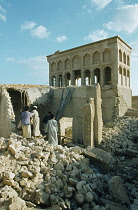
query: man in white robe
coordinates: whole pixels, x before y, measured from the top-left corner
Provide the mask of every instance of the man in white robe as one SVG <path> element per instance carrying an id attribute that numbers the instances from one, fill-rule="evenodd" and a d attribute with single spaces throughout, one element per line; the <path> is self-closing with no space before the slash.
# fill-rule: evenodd
<path id="1" fill-rule="evenodd" d="M 39 137 L 40 135 L 40 128 L 39 130 L 40 126 L 40 120 L 38 112 L 36 109 L 37 109 L 37 106 L 33 106 L 33 109 L 32 113 L 34 113 L 32 120 L 33 118 L 33 136 L 35 137 Z"/>
<path id="2" fill-rule="evenodd" d="M 51 118 L 47 123 L 46 129 L 46 133 L 48 133 L 48 140 L 49 144 L 53 144 L 54 146 L 58 145 L 58 138 L 57 134 L 58 130 L 58 125 L 56 120 L 55 119 L 54 115 L 52 114 L 51 113 Z"/>

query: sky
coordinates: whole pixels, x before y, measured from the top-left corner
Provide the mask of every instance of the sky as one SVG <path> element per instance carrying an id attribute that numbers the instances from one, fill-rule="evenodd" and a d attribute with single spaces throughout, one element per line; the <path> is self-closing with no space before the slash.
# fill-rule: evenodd
<path id="1" fill-rule="evenodd" d="M 138 0 L 61 0 L 0 0 L 0 84 L 24 84 L 47 85 L 49 84 L 49 68 L 46 56 L 52 54 L 58 50 L 62 51 L 93 42 L 115 36 L 119 36 L 132 48 L 131 61 L 131 82 L 132 94 L 138 96 L 138 15 Z"/>

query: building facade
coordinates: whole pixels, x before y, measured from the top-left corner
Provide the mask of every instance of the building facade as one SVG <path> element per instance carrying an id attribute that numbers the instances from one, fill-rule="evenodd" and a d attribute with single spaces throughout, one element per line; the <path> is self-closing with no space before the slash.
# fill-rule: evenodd
<path id="1" fill-rule="evenodd" d="M 96 83 L 100 84 L 101 88 L 107 85 L 111 85 L 115 87 L 117 85 L 121 86 L 130 87 L 130 59 L 131 49 L 120 37 L 116 36 L 114 37 L 92 43 L 64 51 L 58 51 L 51 55 L 47 56 L 47 59 L 49 63 L 49 85 L 59 87 L 75 85 L 92 85 Z"/>

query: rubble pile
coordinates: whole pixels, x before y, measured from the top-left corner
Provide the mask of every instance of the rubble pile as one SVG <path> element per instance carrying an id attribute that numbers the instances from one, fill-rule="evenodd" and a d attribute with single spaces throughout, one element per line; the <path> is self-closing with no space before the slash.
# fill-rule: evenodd
<path id="1" fill-rule="evenodd" d="M 53 145 L 49 145 L 44 139 L 30 140 L 23 139 L 19 136 L 14 134 L 8 139 L 0 138 L 0 182 L 1 180 L 0 189 L 0 208 L 3 210 L 8 209 L 12 210 L 41 209 L 73 209 L 82 210 L 92 209 L 96 210 L 117 209 L 121 208 L 125 210 L 130 206 L 137 206 L 138 202 L 138 190 L 133 187 L 133 195 L 131 195 L 131 202 L 129 197 L 127 187 L 132 188 L 130 186 L 124 185 L 123 180 L 120 175 L 119 177 L 109 173 L 103 174 L 96 166 L 92 165 L 87 157 L 91 156 L 91 160 L 95 159 L 100 160 L 101 158 L 98 154 L 99 149 L 89 148 L 85 149 L 78 147 L 67 148 L 60 145 L 53 147 Z M 108 163 L 106 156 L 111 159 L 111 155 L 103 150 L 105 157 L 103 163 L 109 164 Z M 114 161 L 113 159 L 112 166 Z"/>
<path id="2" fill-rule="evenodd" d="M 138 210 L 138 175 L 137 171 L 138 163 L 138 119 L 128 117 L 130 118 L 121 118 L 115 123 L 108 123 L 104 129 L 103 134 L 103 141 L 100 146 L 102 148 L 82 148 L 78 146 L 67 148 L 69 147 L 59 145 L 55 147 L 42 138 L 40 139 L 27 140 L 18 135 L 13 133 L 8 139 L 1 137 L 0 140 L 0 210 L 27 210 L 38 209 L 59 210 L 63 209 L 80 210 L 134 210 Z"/>
<path id="3" fill-rule="evenodd" d="M 134 117 L 130 117 L 124 116 L 126 117 L 119 118 L 112 122 L 107 123 L 104 127 L 103 130 L 103 136 L 102 134 L 103 139 L 99 147 L 103 149 L 104 150 L 109 151 L 113 154 L 114 154 L 121 155 L 119 154 L 125 155 L 125 153 L 129 153 L 130 151 L 131 155 L 133 152 L 135 155 L 137 148 L 136 149 L 134 145 L 135 145 L 133 140 L 138 138 L 138 118 Z"/>

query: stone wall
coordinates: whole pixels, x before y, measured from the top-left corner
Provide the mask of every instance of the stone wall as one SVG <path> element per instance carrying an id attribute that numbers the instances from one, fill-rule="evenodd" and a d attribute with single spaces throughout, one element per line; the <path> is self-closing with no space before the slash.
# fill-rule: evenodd
<path id="1" fill-rule="evenodd" d="M 0 89 L 0 137 L 4 137 L 5 138 L 9 137 L 12 131 L 14 130 L 15 126 L 15 117 L 9 94 L 5 89 Z"/>
<path id="2" fill-rule="evenodd" d="M 138 96 L 132 96 L 132 108 L 137 109 L 138 109 Z"/>
<path id="3" fill-rule="evenodd" d="M 118 116 L 123 116 L 130 107 L 131 109 L 132 101 L 132 92 L 130 88 L 122 87 L 117 86 L 116 88 L 111 87 L 107 86 L 101 89 L 102 101 L 102 106 L 103 122 L 106 123 L 115 118 Z"/>
<path id="4" fill-rule="evenodd" d="M 88 102 L 90 98 L 94 98 L 94 106 L 96 106 L 96 98 L 98 97 L 99 102 L 97 101 L 99 104 L 97 107 L 98 112 L 97 110 L 95 117 L 94 115 L 94 122 L 96 122 L 96 124 L 94 126 L 94 130 L 95 134 L 96 132 L 98 133 L 99 131 L 98 129 L 102 130 L 102 119 L 101 106 L 101 102 L 100 87 L 98 86 L 83 86 L 79 87 L 75 87 L 72 97 L 70 101 L 66 107 L 64 113 L 63 111 L 62 117 L 66 117 L 73 118 L 73 138 L 74 142 L 82 144 L 84 139 L 83 126 L 84 126 L 83 117 L 84 107 L 87 102 L 88 104 Z M 63 100 L 66 94 L 67 88 L 56 88 L 54 91 L 53 100 L 51 110 L 56 116 L 61 103 L 61 100 Z M 89 116 L 88 114 L 87 119 L 92 116 L 91 115 L 89 112 Z M 97 136 L 99 135 L 97 134 L 96 138 L 97 138 L 101 139 L 102 138 Z M 97 87 L 99 91 L 97 93 Z M 99 127 L 97 126 L 99 123 Z"/>

